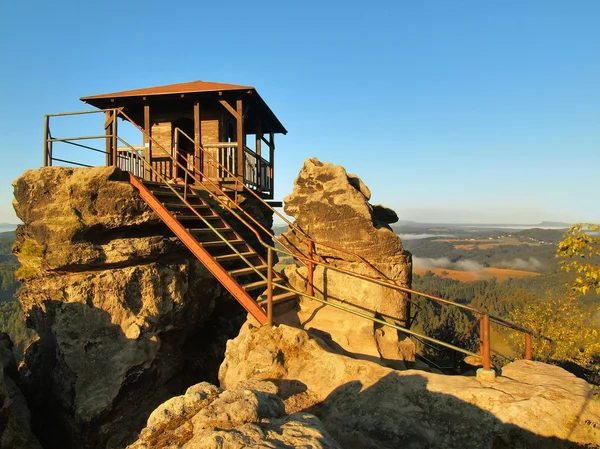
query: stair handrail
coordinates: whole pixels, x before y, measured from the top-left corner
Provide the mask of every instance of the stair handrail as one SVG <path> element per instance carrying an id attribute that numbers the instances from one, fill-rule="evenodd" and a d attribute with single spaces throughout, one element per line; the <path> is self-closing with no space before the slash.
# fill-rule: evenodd
<path id="1" fill-rule="evenodd" d="M 333 270 L 387 287 L 424 297 L 439 302 L 455 306 L 463 309 L 468 310 L 481 316 L 485 315 L 489 316 L 491 320 L 499 324 L 530 335 L 535 335 L 544 339 L 545 337 L 535 334 L 530 330 L 522 327 L 505 319 L 492 315 L 485 311 L 450 300 L 432 295 L 402 286 L 394 282 L 387 282 L 341 268 L 298 254 L 276 248 L 263 241 L 259 233 L 255 230 L 246 222 L 238 214 L 216 195 L 209 191 L 207 192 L 216 199 L 227 209 L 231 212 L 247 227 L 254 232 L 261 245 L 268 249 L 269 248 L 277 252 L 282 253 L 305 262 L 320 265 Z M 176 158 L 142 128 L 133 121 L 120 109 L 114 109 L 117 113 L 122 115 L 142 132 L 145 137 L 152 140 L 172 161 L 194 179 L 200 182 L 200 179 L 184 165 L 179 162 Z M 205 178 L 220 192 L 225 196 L 225 192 L 212 180 L 201 172 L 199 173 Z M 196 145 L 199 145 L 186 134 L 183 131 L 179 131 L 183 134 L 192 142 Z M 237 205 L 237 208 L 242 211 L 247 215 L 251 217 L 245 210 Z M 270 207 L 261 197 L 257 196 L 257 198 Z M 265 281 L 266 279 L 262 273 L 257 272 Z M 228 170 L 227 173 L 232 174 Z M 226 167 L 221 166 L 226 170 Z"/>
<path id="2" fill-rule="evenodd" d="M 334 307 L 358 315 L 375 322 L 392 327 L 408 335 L 419 337 L 456 351 L 482 358 L 485 364 L 489 365 L 490 344 L 489 337 L 489 322 L 493 321 L 499 324 L 524 333 L 526 338 L 526 358 L 531 358 L 531 336 L 533 335 L 550 340 L 545 337 L 530 330 L 517 325 L 507 320 L 491 315 L 487 312 L 446 299 L 407 288 L 394 283 L 386 282 L 382 280 L 343 269 L 320 261 L 274 247 L 263 241 L 262 237 L 234 211 L 227 207 L 246 226 L 254 232 L 260 244 L 270 252 L 272 251 L 286 254 L 295 259 L 302 259 L 310 264 L 321 265 L 329 269 L 344 273 L 350 276 L 360 278 L 368 282 L 376 283 L 385 287 L 408 292 L 439 302 L 470 310 L 474 313 L 481 315 L 482 329 L 487 336 L 482 338 L 487 341 L 487 355 L 474 353 L 444 342 L 420 334 L 398 325 L 376 318 L 327 300 L 319 298 L 314 295 L 298 291 L 288 285 L 272 284 L 280 288 Z M 236 253 L 241 257 L 248 266 L 253 268 L 261 278 L 266 279 L 262 273 L 255 269 L 255 267 L 206 220 L 172 187 L 170 183 L 166 182 L 178 197 L 222 240 Z M 186 172 L 186 178 L 189 173 L 195 179 L 194 175 L 158 142 L 149 135 L 126 115 L 121 109 L 116 108 L 103 111 L 111 111 L 115 114 L 121 114 L 150 140 L 156 144 L 174 163 Z M 140 157 L 144 164 L 159 175 L 162 180 L 167 181 L 144 157 Z M 124 144 L 138 156 L 134 148 L 121 138 L 117 136 L 109 136 Z M 218 199 L 218 195 L 208 192 L 212 196 Z M 238 205 L 239 209 L 247 213 Z M 69 140 L 77 140 L 75 137 Z M 70 115 L 67 113 L 59 115 Z M 220 188 L 221 193 L 225 194 Z"/>
<path id="3" fill-rule="evenodd" d="M 211 195 L 238 218 L 246 226 L 253 231 L 261 244 L 266 248 L 271 248 L 277 252 L 285 254 L 295 259 L 299 259 L 303 262 L 317 264 L 342 273 L 378 284 L 382 286 L 421 296 L 426 298 L 458 307 L 470 311 L 479 315 L 488 315 L 493 321 L 497 323 L 525 333 L 531 333 L 531 331 L 507 320 L 495 316 L 471 306 L 469 306 L 402 286 L 393 282 L 387 282 L 328 264 L 305 256 L 276 248 L 263 241 L 260 235 L 231 208 L 216 195 Z M 193 172 L 188 169 L 188 167 L 182 164 L 158 142 L 157 142 L 140 127 L 137 128 L 144 132 L 145 137 L 152 139 L 164 153 L 171 157 L 174 163 L 175 163 L 194 179 L 200 182 L 200 178 L 195 176 Z M 225 196 L 225 192 L 215 182 L 199 170 L 200 175 L 207 180 L 220 192 Z M 203 148 L 188 135 L 177 127 L 176 129 L 204 152 Z M 253 191 L 243 184 L 251 192 L 268 207 L 275 212 L 278 213 Z M 254 217 L 238 205 L 237 208 L 255 221 Z M 216 161 L 228 174 L 236 177 L 217 161 Z M 132 121 L 124 112 L 119 111 L 127 120 Z M 263 230 L 274 237 L 262 225 L 260 225 Z M 257 273 L 265 280 L 263 273 Z M 314 242 L 314 240 L 307 236 L 310 240 Z M 240 182 L 237 178 L 235 182 Z M 299 230 L 305 235 L 303 230 Z M 357 258 L 362 256 L 355 255 Z M 344 251 L 350 254 L 352 252 Z"/>
<path id="4" fill-rule="evenodd" d="M 174 132 L 178 132 L 185 137 L 206 155 L 219 165 L 220 168 L 234 178 L 236 184 L 239 184 L 253 195 L 264 205 L 271 211 L 276 214 L 286 222 L 288 226 L 302 234 L 307 240 L 325 247 L 353 256 L 374 270 L 380 275 L 395 285 L 397 289 L 411 294 L 415 294 L 440 302 L 456 306 L 480 315 L 488 314 L 493 321 L 499 324 L 524 332 L 530 332 L 525 328 L 521 327 L 509 321 L 473 307 L 464 305 L 456 302 L 405 287 L 388 277 L 360 255 L 327 243 L 319 242 L 313 239 L 309 236 L 298 226 L 288 220 L 274 208 L 261 198 L 256 192 L 241 181 L 211 154 L 206 152 L 202 145 L 197 142 L 181 129 L 177 127 Z M 259 222 L 250 214 L 238 205 L 239 210 L 240 210 L 267 233 L 272 235 L 273 239 L 283 247 L 287 248 L 276 236 L 272 234 Z M 304 257 L 301 252 L 298 256 L 291 252 L 286 252 L 278 250 L 277 252 L 281 252 L 296 259 L 300 259 L 305 265 L 317 262 L 309 257 Z M 351 274 L 366 280 L 368 277 L 354 272 L 342 269 L 345 274 Z M 207 178 L 210 183 L 217 187 L 220 192 L 224 193 L 213 180 L 207 177 L 201 172 L 202 177 Z M 331 268 L 330 264 L 316 263 L 319 265 L 323 265 Z M 218 195 L 215 199 L 219 200 Z M 199 178 L 193 178 L 199 181 Z M 183 168 L 188 171 L 187 167 Z"/>

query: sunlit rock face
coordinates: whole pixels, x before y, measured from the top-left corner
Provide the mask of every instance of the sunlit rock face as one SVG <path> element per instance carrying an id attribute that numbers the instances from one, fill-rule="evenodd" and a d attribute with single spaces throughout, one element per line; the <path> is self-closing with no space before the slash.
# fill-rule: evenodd
<path id="1" fill-rule="evenodd" d="M 214 448 L 290 448 L 342 449 L 328 434 L 319 419 L 309 413 L 298 413 L 288 416 L 285 412 L 283 401 L 276 395 L 277 389 L 272 383 L 251 381 L 239 383 L 235 389 L 225 391 L 206 382 L 192 386 L 182 395 L 172 398 L 158 407 L 151 415 L 138 440 L 127 449 L 161 449 L 172 448 L 191 449 Z"/>
<path id="2" fill-rule="evenodd" d="M 248 322 L 236 338 L 228 342 L 225 359 L 220 369 L 219 377 L 221 388 L 234 389 L 242 382 L 268 380 L 277 386 L 277 394 L 284 399 L 287 414 L 302 411 L 314 414 L 321 420 L 326 431 L 345 449 L 446 448 L 567 448 L 596 447 L 600 441 L 600 402 L 593 400 L 591 386 L 562 368 L 538 362 L 520 360 L 503 367 L 501 374 L 492 382 L 486 382 L 474 377 L 445 375 L 416 370 L 395 370 L 380 364 L 341 355 L 336 348 L 302 330 L 281 324 L 274 327 L 254 327 Z"/>
<path id="3" fill-rule="evenodd" d="M 211 275 L 161 223 L 118 169 L 109 167 L 82 169 L 49 167 L 27 172 L 14 182 L 14 208 L 24 224 L 18 228 L 14 251 L 23 266 L 18 273 L 24 284 L 18 296 L 29 324 L 37 331 L 39 338 L 27 351 L 21 373 L 24 389 L 34 413 L 34 427 L 45 448 L 121 448 L 135 439 L 151 411 L 160 403 L 201 379 L 214 381 L 226 339 L 237 332 L 245 315 Z"/>
<path id="4" fill-rule="evenodd" d="M 369 204 L 371 192 L 358 176 L 347 173 L 344 168 L 313 158 L 306 160 L 294 184 L 294 191 L 284 199 L 286 213 L 295 218 L 295 224 L 315 241 L 314 256 L 317 260 L 326 261 L 332 266 L 363 275 L 390 280 L 403 287 L 411 287 L 412 257 L 403 247 L 400 239 L 388 225 L 399 219 L 394 211 L 383 206 Z M 304 298 L 298 316 L 305 329 L 311 329 L 346 352 L 360 358 L 379 361 L 397 368 L 403 367 L 405 361 L 414 362 L 414 346 L 411 341 L 393 329 L 318 303 Z M 317 265 L 314 271 L 315 294 L 330 301 L 337 302 L 353 310 L 402 326 L 407 326 L 410 313 L 409 295 L 405 292 L 391 289 Z M 282 237 L 284 244 L 293 251 L 306 256 L 308 252 L 308 241 L 302 233 L 289 229 Z M 302 291 L 307 292 L 308 270 L 306 266 L 288 266 L 284 272 L 292 286 Z"/>

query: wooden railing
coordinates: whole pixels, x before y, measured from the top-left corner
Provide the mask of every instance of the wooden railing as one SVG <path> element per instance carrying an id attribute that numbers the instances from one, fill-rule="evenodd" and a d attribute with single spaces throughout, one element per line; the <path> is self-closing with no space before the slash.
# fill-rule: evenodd
<path id="1" fill-rule="evenodd" d="M 273 164 L 249 148 L 244 146 L 242 173 L 239 173 L 237 162 L 238 142 L 222 142 L 206 143 L 202 145 L 203 153 L 211 157 L 198 157 L 194 154 L 179 150 L 179 133 L 174 134 L 173 146 L 168 153 L 162 152 L 151 154 L 150 161 L 152 169 L 148 167 L 143 168 L 139 158 L 144 156 L 145 146 L 133 146 L 134 150 L 118 146 L 117 117 L 130 121 L 119 108 L 104 110 L 96 110 L 46 115 L 44 125 L 44 166 L 52 166 L 54 162 L 85 167 L 93 166 L 98 164 L 72 160 L 64 151 L 60 154 L 56 154 L 55 144 L 86 149 L 104 155 L 106 165 L 115 165 L 146 180 L 159 182 L 161 177 L 171 180 L 177 178 L 183 171 L 179 165 L 183 165 L 194 174 L 202 172 L 202 178 L 206 177 L 221 182 L 226 189 L 237 178 L 241 178 L 246 186 L 264 198 L 273 198 Z M 50 118 L 91 114 L 96 115 L 105 114 L 104 128 L 105 134 L 71 137 L 58 137 L 51 135 Z M 94 141 L 100 148 L 93 147 Z M 173 162 L 177 156 L 177 165 Z"/>
<path id="2" fill-rule="evenodd" d="M 273 181 L 272 175 L 273 171 L 270 162 L 263 158 L 248 147 L 244 147 L 244 183 L 250 188 L 258 192 L 265 193 L 272 193 Z"/>

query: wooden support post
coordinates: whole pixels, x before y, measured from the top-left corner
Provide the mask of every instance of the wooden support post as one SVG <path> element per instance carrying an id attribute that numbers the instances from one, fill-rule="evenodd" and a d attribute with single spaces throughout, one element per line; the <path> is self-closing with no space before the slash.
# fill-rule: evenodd
<path id="1" fill-rule="evenodd" d="M 308 255 L 309 261 L 307 266 L 308 272 L 307 279 L 308 277 L 308 287 L 307 289 L 309 296 L 314 296 L 314 283 L 313 279 L 314 271 L 314 265 L 312 261 L 313 259 L 314 247 L 314 243 L 311 239 L 308 242 Z"/>
<path id="2" fill-rule="evenodd" d="M 270 139 L 269 137 L 270 143 L 270 153 L 269 158 L 270 168 L 271 182 L 269 186 L 269 200 L 274 198 L 274 165 L 275 146 L 274 133 L 272 129 L 270 129 Z"/>
<path id="3" fill-rule="evenodd" d="M 267 279 L 267 321 L 269 326 L 273 326 L 273 251 L 271 248 L 267 248 L 267 262 L 268 266 Z"/>
<path id="4" fill-rule="evenodd" d="M 112 118 L 111 111 L 105 111 L 105 130 L 106 140 L 105 144 L 106 160 L 106 166 L 112 165 L 111 157 L 112 155 L 111 147 L 112 143 L 111 133 L 112 127 Z"/>
<path id="5" fill-rule="evenodd" d="M 196 101 L 194 104 L 194 168 L 195 173 L 202 182 L 200 174 L 203 168 L 203 153 L 201 149 L 202 138 L 201 133 L 201 115 L 200 102 Z"/>
<path id="6" fill-rule="evenodd" d="M 119 166 L 117 147 L 118 149 L 118 129 L 117 125 L 118 119 L 117 121 L 118 115 L 116 108 L 113 112 L 112 133 L 111 157 L 113 166 Z"/>
<path id="7" fill-rule="evenodd" d="M 52 164 L 51 158 L 52 158 L 51 154 L 51 150 L 50 150 L 52 143 L 48 141 L 49 135 L 49 116 L 46 115 L 44 121 L 44 161 L 43 166 L 51 166 Z"/>
<path id="8" fill-rule="evenodd" d="M 178 167 L 177 163 L 179 154 L 179 146 L 178 141 L 179 137 L 178 133 L 178 129 L 172 127 L 172 140 L 173 138 L 172 146 L 171 155 L 173 159 L 172 170 L 172 175 L 171 175 L 173 179 L 177 179 Z"/>
<path id="9" fill-rule="evenodd" d="M 525 359 L 527 360 L 531 360 L 532 358 L 532 345 L 531 334 L 527 333 L 525 335 Z"/>
<path id="10" fill-rule="evenodd" d="M 483 369 L 489 371 L 491 368 L 490 327 L 490 322 L 489 315 L 485 314 L 481 317 L 480 326 L 481 352 L 483 365 Z"/>
<path id="11" fill-rule="evenodd" d="M 236 101 L 236 111 L 238 115 L 237 120 L 237 170 L 236 174 L 239 179 L 244 183 L 244 145 L 245 141 L 243 121 L 243 103 L 241 98 Z"/>
<path id="12" fill-rule="evenodd" d="M 152 166 L 152 140 L 148 137 L 144 136 L 144 159 L 146 160 L 147 164 L 145 164 L 143 169 L 144 171 L 143 178 L 146 180 L 151 180 L 151 171 L 148 165 Z M 144 130 L 147 135 L 151 137 L 152 133 L 152 126 L 150 114 L 150 108 L 149 104 L 144 104 Z"/>
<path id="13" fill-rule="evenodd" d="M 260 118 L 258 120 L 255 132 L 256 132 L 255 146 L 256 154 L 258 155 L 257 160 L 256 167 L 257 177 L 256 182 L 257 186 L 257 190 L 260 196 L 262 189 L 262 163 L 261 159 L 262 129 L 262 124 Z"/>

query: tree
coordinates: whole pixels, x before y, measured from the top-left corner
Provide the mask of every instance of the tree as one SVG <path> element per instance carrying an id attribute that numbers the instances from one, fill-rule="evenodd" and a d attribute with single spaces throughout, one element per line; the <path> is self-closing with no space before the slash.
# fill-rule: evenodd
<path id="1" fill-rule="evenodd" d="M 598 309 L 598 303 L 591 308 L 582 301 L 582 296 L 591 290 L 600 293 L 600 236 L 594 233 L 600 231 L 600 225 L 590 224 L 576 224 L 569 229 L 558 244 L 556 257 L 561 259 L 561 268 L 568 272 L 575 271 L 578 275 L 565 290 L 564 294 L 549 293 L 544 297 L 534 301 L 517 304 L 511 315 L 512 320 L 543 338 L 537 338 L 533 347 L 533 355 L 534 359 L 562 365 L 566 367 L 576 365 L 584 370 L 589 380 L 597 384 L 600 380 L 600 369 L 598 365 L 600 358 L 600 334 L 598 323 L 594 321 L 594 309 Z M 523 350 L 523 335 L 512 334 L 511 339 Z"/>
<path id="2" fill-rule="evenodd" d="M 578 275 L 572 288 L 576 291 L 585 295 L 588 291 L 593 290 L 600 295 L 600 225 L 590 223 L 586 224 L 579 223 L 572 226 L 563 237 L 563 241 L 559 242 L 556 254 L 556 258 L 563 258 L 560 262 L 561 268 L 568 272 L 575 271 Z"/>

